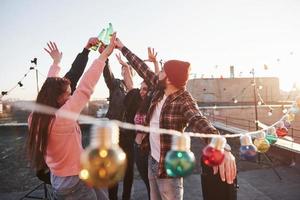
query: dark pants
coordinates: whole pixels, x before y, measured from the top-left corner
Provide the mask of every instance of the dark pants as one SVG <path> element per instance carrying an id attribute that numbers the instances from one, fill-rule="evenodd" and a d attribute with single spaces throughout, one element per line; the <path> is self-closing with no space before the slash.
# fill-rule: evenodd
<path id="1" fill-rule="evenodd" d="M 130 200 L 132 184 L 133 184 L 133 179 L 134 159 L 134 152 L 133 141 L 131 142 L 121 142 L 120 140 L 120 147 L 122 148 L 126 155 L 127 161 L 127 166 L 125 174 L 123 181 L 123 190 L 122 199 L 125 200 Z M 116 185 L 111 187 L 108 189 L 109 197 L 110 200 L 117 200 L 118 188 L 118 182 Z"/>
<path id="2" fill-rule="evenodd" d="M 148 194 L 148 199 L 150 200 L 150 188 L 148 176 L 148 154 L 141 152 L 139 145 L 135 143 L 134 148 L 135 152 L 134 157 L 135 155 L 135 162 L 140 175 L 145 184 Z"/>
<path id="3" fill-rule="evenodd" d="M 225 200 L 236 200 L 237 198 L 237 179 L 235 179 L 233 184 L 227 184 L 227 182 L 223 182 L 220 177 L 219 172 L 215 175 L 213 175 L 213 168 L 208 166 L 203 163 L 202 158 L 201 159 L 202 172 L 201 177 L 202 187 L 203 199 L 206 200 L 216 200 L 220 199 Z"/>

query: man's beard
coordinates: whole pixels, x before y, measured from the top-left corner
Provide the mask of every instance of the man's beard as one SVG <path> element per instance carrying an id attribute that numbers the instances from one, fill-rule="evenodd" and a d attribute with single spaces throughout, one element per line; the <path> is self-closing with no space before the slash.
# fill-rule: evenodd
<path id="1" fill-rule="evenodd" d="M 166 88 L 167 77 L 166 77 L 163 79 L 158 81 L 158 89 L 161 90 L 165 90 Z"/>

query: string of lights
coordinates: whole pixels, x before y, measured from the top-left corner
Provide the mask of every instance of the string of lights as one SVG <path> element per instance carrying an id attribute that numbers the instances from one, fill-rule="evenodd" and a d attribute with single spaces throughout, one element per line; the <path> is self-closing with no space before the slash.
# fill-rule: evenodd
<path id="1" fill-rule="evenodd" d="M 241 96 L 242 97 L 243 96 L 245 92 L 249 87 L 250 86 L 253 84 L 251 82 L 250 84 L 243 88 L 240 93 L 232 98 L 232 101 L 236 104 L 237 104 Z"/>
<path id="2" fill-rule="evenodd" d="M 288 115 L 298 113 L 300 106 L 300 98 L 299 96 L 285 115 L 278 121 L 269 126 L 257 121 L 262 130 L 235 134 L 218 135 L 187 132 L 182 133 L 174 130 L 156 129 L 140 125 L 136 125 L 119 121 L 111 120 L 101 120 L 88 116 L 80 115 L 78 119 L 76 114 L 69 112 L 57 111 L 57 109 L 42 105 L 38 105 L 34 103 L 19 103 L 15 105 L 21 108 L 47 114 L 54 114 L 66 118 L 89 122 L 94 125 L 92 131 L 90 144 L 81 155 L 81 169 L 78 177 L 88 184 L 95 187 L 105 187 L 118 181 L 120 179 L 109 179 L 108 175 L 115 175 L 111 177 L 123 177 L 126 164 L 126 155 L 118 145 L 119 135 L 118 127 L 145 132 L 149 132 L 157 134 L 168 134 L 172 136 L 172 144 L 171 148 L 166 155 L 164 166 L 168 175 L 174 177 L 183 177 L 189 175 L 193 170 L 195 166 L 195 158 L 194 153 L 190 151 L 190 137 L 211 138 L 211 142 L 203 150 L 203 160 L 206 165 L 211 166 L 219 166 L 223 161 L 225 156 L 224 149 L 227 142 L 225 138 L 230 138 L 239 137 L 241 145 L 240 150 L 240 156 L 242 160 L 255 161 L 258 153 L 264 153 L 268 151 L 271 145 L 277 142 L 278 138 L 283 136 L 280 133 L 283 122 L 290 119 Z M 115 170 L 111 171 L 112 165 Z M 104 163 L 111 163 L 109 166 Z M 251 138 L 255 138 L 253 142 Z"/>
<path id="3" fill-rule="evenodd" d="M 22 78 L 18 81 L 16 82 L 18 83 L 9 89 L 7 90 L 2 90 L 0 96 L 0 100 L 2 100 L 2 99 L 5 95 L 9 95 L 9 93 L 10 93 L 18 87 L 22 87 L 24 86 L 22 82 L 32 70 L 36 69 L 37 62 L 37 58 L 35 58 L 32 60 L 31 61 L 32 64 L 33 62 L 34 66 L 29 67 L 28 71 L 26 72 Z"/>
<path id="4" fill-rule="evenodd" d="M 77 114 L 70 112 L 65 111 L 63 112 L 57 112 L 57 109 L 47 106 L 39 104 L 26 102 L 27 103 L 21 102 L 16 102 L 14 105 L 19 108 L 33 111 L 46 114 L 50 114 L 54 115 L 54 114 L 70 119 L 77 120 Z M 178 131 L 174 130 L 164 129 L 159 128 L 155 129 L 145 126 L 141 125 L 137 125 L 116 120 L 112 120 L 120 127 L 125 129 L 141 131 L 142 132 L 154 132 L 158 134 L 182 135 L 182 133 Z M 261 127 L 261 130 L 248 132 L 246 134 L 253 135 L 263 131 L 267 131 L 269 128 L 277 126 L 283 121 L 287 120 L 290 114 L 294 114 L 298 112 L 300 108 L 300 96 L 294 103 L 292 107 L 288 111 L 288 112 L 281 117 L 278 121 L 269 126 L 265 125 Z M 96 124 L 104 120 L 84 115 L 80 115 L 78 118 L 79 121 L 81 121 L 93 124 Z M 191 136 L 191 137 L 210 138 L 216 137 L 216 135 L 214 134 L 197 133 L 191 132 L 184 132 L 187 134 Z M 239 137 L 246 133 L 240 133 L 238 134 L 226 134 L 221 136 L 227 138 L 232 138 Z M 262 125 L 264 123 L 258 122 Z M 108 121 L 107 119 L 103 121 Z"/>

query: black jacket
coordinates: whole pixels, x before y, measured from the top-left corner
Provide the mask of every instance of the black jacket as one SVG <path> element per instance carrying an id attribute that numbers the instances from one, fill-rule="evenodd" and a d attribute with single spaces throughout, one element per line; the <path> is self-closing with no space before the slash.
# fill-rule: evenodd
<path id="1" fill-rule="evenodd" d="M 65 75 L 64 77 L 70 80 L 71 84 L 71 90 L 73 95 L 74 90 L 75 91 L 77 84 L 85 69 L 88 61 L 88 58 L 89 50 L 84 48 L 82 52 L 78 54 L 74 61 L 73 61 L 72 65 L 70 69 Z"/>
<path id="2" fill-rule="evenodd" d="M 106 112 L 106 117 L 110 119 L 115 119 L 123 122 L 125 107 L 123 102 L 126 94 L 126 87 L 124 81 L 119 79 L 115 78 L 110 68 L 108 60 L 107 59 L 104 69 L 103 73 L 105 82 L 109 90 L 109 100 L 108 98 L 109 103 L 109 107 L 107 113 Z"/>

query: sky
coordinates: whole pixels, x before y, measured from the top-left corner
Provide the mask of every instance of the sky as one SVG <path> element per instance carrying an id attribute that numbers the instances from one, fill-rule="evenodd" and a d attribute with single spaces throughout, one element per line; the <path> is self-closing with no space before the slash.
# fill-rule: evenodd
<path id="1" fill-rule="evenodd" d="M 180 59 L 190 62 L 192 68 L 191 77 L 230 77 L 229 68 L 232 64 L 235 68 L 235 76 L 249 77 L 253 67 L 256 76 L 272 76 L 279 77 L 281 89 L 288 91 L 292 88 L 293 84 L 300 80 L 297 70 L 300 65 L 300 0 L 184 0 L 155 0 L 151 1 L 131 0 L 126 1 L 118 0 L 113 1 L 87 0 L 54 0 L 50 1 L 30 0 L 1 0 L 0 7 L 0 25 L 1 29 L 0 48 L 1 71 L 0 76 L 0 91 L 7 91 L 17 84 L 32 65 L 30 61 L 35 57 L 39 60 L 37 64 L 39 83 L 40 88 L 52 62 L 50 57 L 43 49 L 48 41 L 55 41 L 63 54 L 61 75 L 67 72 L 76 56 L 83 48 L 90 37 L 97 36 L 99 32 L 111 22 L 119 38 L 130 50 L 143 59 L 147 59 L 147 47 L 153 47 L 158 53 L 158 60 Z M 36 98 L 37 93 L 35 72 L 31 70 L 22 81 L 23 87 L 17 87 L 1 100 L 17 99 L 32 100 Z M 102 76 L 91 99 L 100 99 L 108 97 L 108 92 Z M 116 60 L 115 55 L 110 55 L 111 66 L 116 77 L 121 78 L 120 66 Z M 87 69 L 94 59 L 98 57 L 98 53 L 91 50 Z M 135 77 L 135 87 L 139 87 L 140 79 Z M 264 65 L 268 65 L 268 70 L 264 69 Z M 119 52 L 115 50 L 114 54 Z"/>

